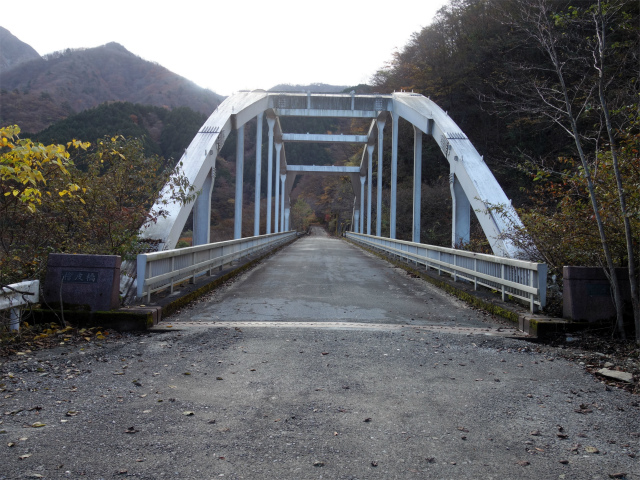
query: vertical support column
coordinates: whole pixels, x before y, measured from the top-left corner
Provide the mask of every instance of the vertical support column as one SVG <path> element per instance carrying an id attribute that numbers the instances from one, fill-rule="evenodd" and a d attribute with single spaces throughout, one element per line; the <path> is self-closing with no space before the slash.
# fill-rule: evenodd
<path id="1" fill-rule="evenodd" d="M 382 183 L 383 161 L 383 131 L 385 123 L 385 120 L 378 119 L 377 123 L 378 129 L 378 155 L 377 178 L 377 204 L 376 227 L 376 236 L 381 236 L 382 196 Z"/>
<path id="2" fill-rule="evenodd" d="M 421 177 L 422 169 L 422 131 L 414 125 L 414 153 L 413 198 L 413 228 L 412 241 L 415 243 L 420 243 L 421 225 L 421 187 L 422 181 Z"/>
<path id="3" fill-rule="evenodd" d="M 276 148 L 276 153 L 275 176 L 275 203 L 274 208 L 275 212 L 274 233 L 280 232 L 279 223 L 279 212 L 280 208 L 279 197 L 279 190 L 280 181 L 279 183 L 280 169 L 280 159 L 282 144 L 281 142 L 276 142 L 275 146 Z"/>
<path id="4" fill-rule="evenodd" d="M 286 231 L 285 228 L 285 189 L 286 177 L 285 173 L 280 175 L 281 181 L 281 219 L 280 232 L 282 232 Z"/>
<path id="5" fill-rule="evenodd" d="M 356 209 L 354 212 L 354 222 L 352 226 L 351 231 L 355 232 L 356 233 L 360 233 L 360 220 L 361 222 L 360 210 Z"/>
<path id="6" fill-rule="evenodd" d="M 392 143 L 391 178 L 391 188 L 390 211 L 390 233 L 389 238 L 394 239 L 396 238 L 396 220 L 397 198 L 397 159 L 398 137 L 398 123 L 399 115 L 393 112 L 392 117 Z"/>
<path id="7" fill-rule="evenodd" d="M 360 233 L 364 233 L 364 206 L 365 200 L 364 193 L 366 176 L 360 176 L 361 189 L 360 196 L 360 208 L 359 212 L 360 212 L 358 225 L 357 232 Z"/>
<path id="8" fill-rule="evenodd" d="M 205 179 L 200 193 L 195 201 L 193 209 L 193 246 L 198 245 L 204 245 L 210 243 L 210 230 L 211 208 L 211 197 L 213 185 L 213 171 L 210 170 Z"/>
<path id="9" fill-rule="evenodd" d="M 458 180 L 452 167 L 450 175 L 450 186 L 452 198 L 452 247 L 454 248 L 458 245 L 469 243 L 470 239 L 470 203 L 463 189 Z"/>
<path id="10" fill-rule="evenodd" d="M 235 202 L 234 229 L 234 239 L 238 239 L 242 238 L 242 211 L 243 189 L 244 148 L 244 126 L 240 126 L 237 130 L 236 168 Z"/>
<path id="11" fill-rule="evenodd" d="M 290 218 L 290 207 L 286 207 L 288 208 L 285 208 L 283 218 L 284 216 L 284 227 L 283 231 L 289 231 L 290 229 L 290 222 L 289 224 Z"/>
<path id="12" fill-rule="evenodd" d="M 368 176 L 367 199 L 367 234 L 371 236 L 371 226 L 372 204 L 372 160 L 374 148 L 374 145 L 367 145 L 368 159 L 368 171 L 367 178 Z"/>
<path id="13" fill-rule="evenodd" d="M 267 187 L 267 202 L 266 225 L 266 234 L 271 234 L 272 202 L 273 169 L 273 137 L 274 133 L 275 117 L 273 118 L 267 115 L 268 133 L 268 170 L 267 174 L 268 178 Z"/>
<path id="14" fill-rule="evenodd" d="M 255 182 L 255 202 L 254 225 L 254 236 L 259 236 L 260 232 L 260 219 L 261 187 L 261 177 L 262 139 L 263 113 L 259 113 L 257 116 L 256 147 L 256 167 Z"/>

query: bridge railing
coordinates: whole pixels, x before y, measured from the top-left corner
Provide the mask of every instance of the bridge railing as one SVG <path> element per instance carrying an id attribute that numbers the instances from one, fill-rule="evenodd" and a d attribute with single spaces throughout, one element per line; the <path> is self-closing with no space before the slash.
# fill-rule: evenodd
<path id="1" fill-rule="evenodd" d="M 510 296 L 524 301 L 529 304 L 532 313 L 546 305 L 546 287 L 547 265 L 520 260 L 441 247 L 355 233 L 347 232 L 346 236 L 356 243 L 379 250 L 397 257 L 438 271 L 438 275 L 445 272 L 451 275 L 455 281 L 462 279 L 473 283 L 475 289 L 480 285 L 500 292 L 503 300 Z"/>
<path id="2" fill-rule="evenodd" d="M 3 287 L 0 292 L 0 311 L 9 310 L 9 328 L 14 331 L 19 330 L 21 308 L 25 305 L 39 303 L 39 290 L 40 282 L 37 280 L 25 281 Z"/>
<path id="3" fill-rule="evenodd" d="M 149 302 L 151 294 L 168 288 L 172 293 L 175 285 L 189 279 L 193 280 L 204 272 L 210 275 L 213 269 L 218 268 L 263 250 L 271 249 L 296 237 L 296 231 L 289 231 L 280 233 L 246 238 L 158 252 L 137 255 L 137 297 L 142 298 L 146 296 Z"/>

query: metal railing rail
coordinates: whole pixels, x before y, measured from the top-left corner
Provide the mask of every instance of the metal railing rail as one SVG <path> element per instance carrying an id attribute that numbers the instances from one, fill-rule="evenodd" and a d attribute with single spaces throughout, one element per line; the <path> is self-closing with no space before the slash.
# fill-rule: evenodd
<path id="1" fill-rule="evenodd" d="M 25 281 L 3 287 L 0 293 L 0 311 L 5 310 L 10 310 L 10 330 L 15 331 L 19 330 L 20 319 L 21 315 L 21 307 L 25 305 L 39 303 L 39 288 L 40 284 L 39 280 L 33 280 L 31 281 Z"/>
<path id="2" fill-rule="evenodd" d="M 460 278 L 472 282 L 475 290 L 481 285 L 500 292 L 503 301 L 509 296 L 520 299 L 528 303 L 532 313 L 546 305 L 546 287 L 547 265 L 543 264 L 443 247 L 373 236 L 351 232 L 347 232 L 346 236 L 356 243 L 377 249 L 408 261 L 437 270 L 439 275 L 445 272 L 451 275 L 456 282 Z"/>
<path id="3" fill-rule="evenodd" d="M 296 237 L 296 231 L 251 237 L 184 248 L 137 255 L 137 297 L 142 299 L 146 295 L 148 302 L 152 293 L 169 288 L 172 294 L 175 285 L 189 279 L 194 283 L 196 277 L 205 272 L 210 276 L 212 270 L 240 259 L 262 250 L 273 248 Z"/>

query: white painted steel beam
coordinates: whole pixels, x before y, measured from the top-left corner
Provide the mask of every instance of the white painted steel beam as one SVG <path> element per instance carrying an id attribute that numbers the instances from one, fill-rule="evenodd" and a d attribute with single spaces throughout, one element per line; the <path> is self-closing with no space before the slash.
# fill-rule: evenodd
<path id="1" fill-rule="evenodd" d="M 414 126 L 414 168 L 413 191 L 413 218 L 412 241 L 415 243 L 420 243 L 421 229 L 421 197 L 422 175 L 422 131 L 418 128 Z"/>
<path id="2" fill-rule="evenodd" d="M 235 190 L 234 221 L 234 239 L 238 239 L 242 238 L 242 213 L 243 191 L 243 180 L 244 158 L 244 126 L 240 126 L 237 130 L 236 166 Z"/>
<path id="3" fill-rule="evenodd" d="M 254 236 L 260 236 L 260 216 L 261 194 L 261 173 L 262 169 L 261 165 L 262 155 L 262 138 L 263 114 L 261 111 L 257 116 L 256 145 L 255 187 L 255 200 L 254 223 Z"/>
<path id="4" fill-rule="evenodd" d="M 337 166 L 293 165 L 287 165 L 287 172 L 312 173 L 335 174 L 342 175 L 356 173 L 360 173 L 360 167 L 341 166 Z"/>
<path id="5" fill-rule="evenodd" d="M 367 143 L 368 139 L 367 135 L 340 135 L 318 134 L 305 134 L 283 133 L 282 137 L 283 141 L 296 142 L 315 142 L 338 143 Z"/>
<path id="6" fill-rule="evenodd" d="M 268 133 L 268 155 L 267 159 L 268 163 L 267 179 L 267 197 L 266 230 L 266 234 L 270 234 L 272 226 L 272 199 L 273 177 L 273 154 L 274 126 L 276 120 L 274 116 L 267 115 Z"/>
<path id="7" fill-rule="evenodd" d="M 365 197 L 364 193 L 366 176 L 360 176 L 361 189 L 360 190 L 360 220 L 358 228 L 358 233 L 364 233 L 364 214 L 365 210 L 364 205 Z"/>
<path id="8" fill-rule="evenodd" d="M 275 179 L 275 197 L 274 202 L 275 218 L 274 233 L 277 233 L 281 231 L 279 222 L 280 216 L 280 204 L 279 199 L 280 189 L 281 155 L 282 148 L 283 144 L 278 140 L 275 145 L 276 149 L 276 156 Z"/>
<path id="9" fill-rule="evenodd" d="M 390 233 L 389 237 L 392 239 L 396 239 L 396 221 L 397 199 L 397 183 L 398 139 L 398 125 L 399 115 L 394 113 L 392 116 L 392 148 L 391 171 L 391 178 L 390 221 Z"/>
<path id="10" fill-rule="evenodd" d="M 312 117 L 348 118 L 376 118 L 378 113 L 375 111 L 351 110 L 333 110 L 311 109 L 275 109 L 276 114 L 279 116 Z"/>
<path id="11" fill-rule="evenodd" d="M 206 244 L 210 242 L 211 199 L 214 182 L 214 173 L 212 169 L 206 177 L 198 197 L 194 203 L 193 212 L 193 239 L 192 246 Z"/>
<path id="12" fill-rule="evenodd" d="M 383 162 L 383 131 L 385 124 L 385 120 L 384 116 L 379 116 L 377 120 L 378 134 L 377 179 L 377 203 L 376 226 L 376 236 L 381 236 L 382 206 L 382 184 Z"/>
<path id="13" fill-rule="evenodd" d="M 367 145 L 366 149 L 367 151 L 367 212 L 367 234 L 370 235 L 371 233 L 371 226 L 372 222 L 371 218 L 372 214 L 372 165 L 373 157 L 374 145 Z"/>

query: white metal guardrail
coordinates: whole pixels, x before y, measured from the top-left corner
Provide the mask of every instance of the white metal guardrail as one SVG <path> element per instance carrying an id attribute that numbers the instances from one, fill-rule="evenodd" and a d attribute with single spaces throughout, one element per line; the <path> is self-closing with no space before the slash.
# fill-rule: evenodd
<path id="1" fill-rule="evenodd" d="M 30 281 L 25 281 L 3 287 L 0 293 L 0 311 L 10 310 L 9 316 L 10 322 L 10 330 L 14 331 L 19 330 L 20 317 L 21 313 L 21 307 L 25 305 L 39 303 L 39 287 L 40 283 L 37 279 Z"/>
<path id="2" fill-rule="evenodd" d="M 251 237 L 184 248 L 137 255 L 137 297 L 142 298 L 146 295 L 148 302 L 152 293 L 169 288 L 173 292 L 174 285 L 189 279 L 195 281 L 195 277 L 206 271 L 210 276 L 212 270 L 262 250 L 271 248 L 296 238 L 296 231 Z"/>
<path id="3" fill-rule="evenodd" d="M 543 264 L 485 254 L 481 254 L 460 250 L 355 233 L 347 232 L 346 237 L 359 244 L 377 249 L 403 259 L 437 270 L 439 275 L 443 272 L 449 273 L 456 282 L 459 277 L 474 283 L 474 289 L 481 285 L 500 292 L 504 301 L 507 295 L 523 300 L 529 304 L 532 313 L 546 305 L 546 287 L 547 265 Z"/>

